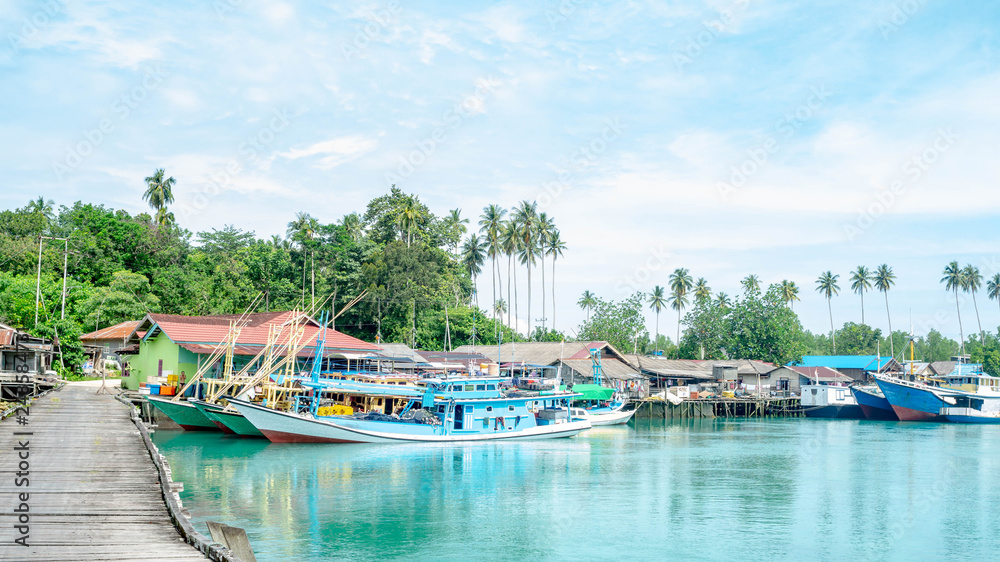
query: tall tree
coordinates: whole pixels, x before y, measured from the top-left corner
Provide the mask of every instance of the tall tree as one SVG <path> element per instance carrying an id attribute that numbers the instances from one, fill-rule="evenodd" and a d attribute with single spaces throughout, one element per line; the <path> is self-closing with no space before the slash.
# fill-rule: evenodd
<path id="1" fill-rule="evenodd" d="M 153 175 L 144 179 L 147 188 L 142 198 L 156 211 L 154 219 L 155 223 L 162 226 L 167 226 L 173 223 L 173 215 L 167 211 L 167 205 L 174 203 L 174 197 L 172 191 L 176 181 L 173 177 L 165 177 L 165 170 L 161 168 L 155 171 Z"/>
<path id="2" fill-rule="evenodd" d="M 497 204 L 491 204 L 484 208 L 478 224 L 485 239 L 487 254 L 492 261 L 492 274 L 491 279 L 493 287 L 493 301 L 497 301 L 496 295 L 498 282 L 500 275 L 497 261 L 503 252 L 503 247 L 501 237 L 503 226 L 503 220 L 507 210 Z M 501 296 L 502 294 L 502 282 L 501 284 Z"/>
<path id="3" fill-rule="evenodd" d="M 549 237 L 547 247 L 547 254 L 552 257 L 552 278 L 551 282 L 552 288 L 552 310 L 553 314 L 552 325 L 552 330 L 556 331 L 556 305 L 555 298 L 556 294 L 555 285 L 555 266 L 557 258 L 563 256 L 566 249 L 566 244 L 561 240 L 559 231 L 555 230 Z"/>
<path id="4" fill-rule="evenodd" d="M 661 311 L 667 304 L 664 287 L 656 285 L 648 297 L 648 301 L 651 309 L 655 312 L 656 318 L 656 325 L 655 354 L 659 356 L 659 327 L 659 316 Z"/>
<path id="5" fill-rule="evenodd" d="M 718 307 L 723 310 L 727 310 L 731 307 L 732 303 L 730 298 L 727 293 L 723 292 L 719 292 L 716 296 L 715 302 Z"/>
<path id="6" fill-rule="evenodd" d="M 532 292 L 531 271 L 538 255 L 538 224 L 537 203 L 523 200 L 514 210 L 512 219 L 515 223 L 519 240 L 518 256 L 519 260 L 527 268 L 527 324 L 528 334 L 531 335 L 531 296 Z"/>
<path id="7" fill-rule="evenodd" d="M 586 289 L 577 303 L 579 307 L 587 312 L 587 323 L 590 319 L 590 312 L 597 303 L 597 300 L 594 294 Z"/>
<path id="8" fill-rule="evenodd" d="M 297 243 L 302 254 L 302 296 L 303 306 L 305 301 L 304 297 L 307 278 L 306 271 L 306 265 L 309 258 L 313 256 L 314 252 L 312 245 L 319 229 L 319 222 L 307 212 L 298 212 L 295 219 L 287 224 L 286 236 L 293 242 Z M 314 289 L 315 272 L 314 261 L 310 272 L 313 280 L 313 294 L 312 299 L 313 305 L 315 300 Z"/>
<path id="9" fill-rule="evenodd" d="M 542 333 L 545 333 L 547 318 L 546 314 L 545 269 L 544 259 L 547 254 L 548 242 L 550 238 L 556 230 L 553 219 L 543 212 L 538 215 L 537 232 L 536 240 L 538 247 L 538 255 L 540 260 L 542 299 Z"/>
<path id="10" fill-rule="evenodd" d="M 991 280 L 988 280 L 986 285 L 987 289 L 988 299 L 994 299 L 998 301 L 998 306 L 1000 306 L 1000 273 L 996 273 Z"/>
<path id="11" fill-rule="evenodd" d="M 462 248 L 462 262 L 468 271 L 473 281 L 473 287 L 476 287 L 476 279 L 478 275 L 482 270 L 482 266 L 485 261 L 486 254 L 484 245 L 477 234 L 472 234 L 466 240 Z"/>
<path id="12" fill-rule="evenodd" d="M 520 244 L 516 222 L 509 220 L 503 223 L 502 234 L 502 247 L 504 252 L 508 258 L 508 300 L 510 303 L 510 294 L 512 286 L 513 288 L 513 301 L 514 305 L 512 310 L 508 312 L 508 324 L 517 334 L 517 327 L 516 325 L 518 309 L 516 270 L 513 266 L 513 261 L 518 251 Z M 511 275 L 513 271 L 513 283 L 511 280 Z"/>
<path id="13" fill-rule="evenodd" d="M 977 318 L 977 324 L 979 329 L 981 340 L 981 344 L 985 346 L 985 338 L 978 311 L 978 307 L 976 297 L 976 292 L 982 287 L 982 276 L 978 268 L 968 263 L 962 272 L 962 288 L 964 292 L 971 292 L 973 298 L 974 306 Z"/>
<path id="14" fill-rule="evenodd" d="M 350 239 L 356 242 L 362 238 L 363 234 L 362 217 L 356 212 L 344 216 L 341 221 L 341 225 L 344 229 Z"/>
<path id="15" fill-rule="evenodd" d="M 693 282 L 688 269 L 684 268 L 678 268 L 669 276 L 669 283 L 671 294 L 668 301 L 672 308 L 678 312 L 677 337 L 676 343 L 680 341 L 681 313 L 688 303 L 687 295 L 693 286 Z"/>
<path id="16" fill-rule="evenodd" d="M 746 293 L 753 292 L 760 292 L 760 278 L 755 274 L 751 274 L 744 278 L 741 283 Z"/>
<path id="17" fill-rule="evenodd" d="M 816 282 L 817 286 L 816 290 L 825 296 L 828 301 L 828 308 L 830 319 L 831 336 L 833 343 L 834 354 L 836 354 L 836 337 L 832 315 L 832 296 L 839 294 L 839 286 L 837 282 L 839 275 L 832 274 L 831 270 L 820 275 Z"/>
<path id="18" fill-rule="evenodd" d="M 711 289 L 708 285 L 706 279 L 702 277 L 698 279 L 694 286 L 693 292 L 696 302 L 711 299 L 712 294 Z"/>
<path id="19" fill-rule="evenodd" d="M 890 351 L 893 357 L 895 357 L 893 340 L 892 336 L 891 317 L 887 296 L 888 292 L 895 283 L 896 277 L 891 267 L 886 264 L 881 264 L 875 271 L 873 278 L 875 288 L 884 293 L 888 323 L 890 338 Z"/>
<path id="20" fill-rule="evenodd" d="M 779 286 L 780 295 L 784 303 L 789 306 L 790 309 L 793 309 L 793 302 L 800 300 L 798 287 L 794 281 L 783 280 Z"/>
<path id="21" fill-rule="evenodd" d="M 861 315 L 862 325 L 865 325 L 864 304 L 864 293 L 871 288 L 871 274 L 868 268 L 864 266 L 859 266 L 851 273 L 851 287 L 854 292 L 860 295 L 861 299 Z"/>
<path id="22" fill-rule="evenodd" d="M 964 273 L 957 261 L 953 261 L 947 265 L 943 271 L 943 276 L 939 282 L 946 284 L 946 290 L 953 290 L 956 304 L 956 308 L 960 331 L 960 353 L 964 358 L 965 352 L 964 331 L 962 327 L 959 301 L 957 293 L 959 289 L 963 289 L 964 285 Z"/>
<path id="23" fill-rule="evenodd" d="M 469 224 L 469 218 L 461 218 L 461 209 L 458 208 L 450 210 L 444 222 L 448 235 L 452 242 L 452 253 L 457 255 L 458 249 L 458 245 L 462 237 L 467 233 L 467 228 L 465 225 Z"/>

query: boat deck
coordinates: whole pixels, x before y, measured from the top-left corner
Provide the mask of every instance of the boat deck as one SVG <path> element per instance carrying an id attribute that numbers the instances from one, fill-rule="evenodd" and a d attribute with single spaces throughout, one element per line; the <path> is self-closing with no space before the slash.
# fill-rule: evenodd
<path id="1" fill-rule="evenodd" d="M 126 407 L 112 396 L 95 394 L 96 386 L 85 383 L 71 383 L 38 399 L 21 419 L 13 415 L 0 422 L 0 560 L 206 560 L 201 552 L 184 541 L 173 524 L 164 500 L 158 472 Z M 15 528 L 20 514 L 15 512 L 23 503 L 28 511 L 26 547 L 14 541 L 23 535 Z M 27 455 L 27 482 L 18 488 L 19 455 Z M 27 501 L 21 502 L 21 493 L 28 493 Z M 27 452 L 18 446 L 27 441 Z"/>

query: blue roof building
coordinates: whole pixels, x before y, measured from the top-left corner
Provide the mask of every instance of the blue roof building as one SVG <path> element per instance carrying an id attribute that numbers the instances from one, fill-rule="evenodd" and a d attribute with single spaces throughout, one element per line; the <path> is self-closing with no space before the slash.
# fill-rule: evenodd
<path id="1" fill-rule="evenodd" d="M 790 366 L 817 367 L 827 367 L 838 371 L 858 381 L 863 381 L 868 379 L 870 373 L 900 370 L 900 364 L 890 357 L 873 355 L 851 356 L 845 355 L 843 356 L 803 356 L 800 362 L 790 364 Z"/>

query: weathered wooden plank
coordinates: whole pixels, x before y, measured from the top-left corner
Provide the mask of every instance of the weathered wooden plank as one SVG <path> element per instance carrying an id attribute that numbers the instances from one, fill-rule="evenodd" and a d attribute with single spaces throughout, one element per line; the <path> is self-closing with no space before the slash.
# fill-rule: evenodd
<path id="1" fill-rule="evenodd" d="M 204 554 L 185 542 L 171 522 L 159 480 L 160 473 L 150 458 L 140 433 L 131 420 L 128 408 L 107 395 L 95 395 L 92 387 L 71 385 L 35 401 L 20 424 L 14 416 L 0 423 L 0 528 L 9 530 L 0 539 L 0 560 L 205 560 Z M 21 515 L 14 509 L 23 503 L 27 505 L 28 547 L 13 543 Z M 22 470 L 20 454 L 27 456 L 29 484 L 18 487 L 14 481 Z M 29 494 L 26 502 L 21 501 L 21 493 Z"/>

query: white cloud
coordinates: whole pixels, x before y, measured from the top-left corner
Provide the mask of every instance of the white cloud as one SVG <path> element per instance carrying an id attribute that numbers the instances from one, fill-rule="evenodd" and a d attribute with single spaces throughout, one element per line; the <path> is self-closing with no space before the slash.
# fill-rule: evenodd
<path id="1" fill-rule="evenodd" d="M 279 155 L 291 160 L 316 156 L 322 156 L 315 166 L 320 169 L 328 170 L 354 160 L 372 151 L 379 145 L 376 139 L 359 135 L 339 137 L 319 142 L 303 148 L 294 148 Z"/>

